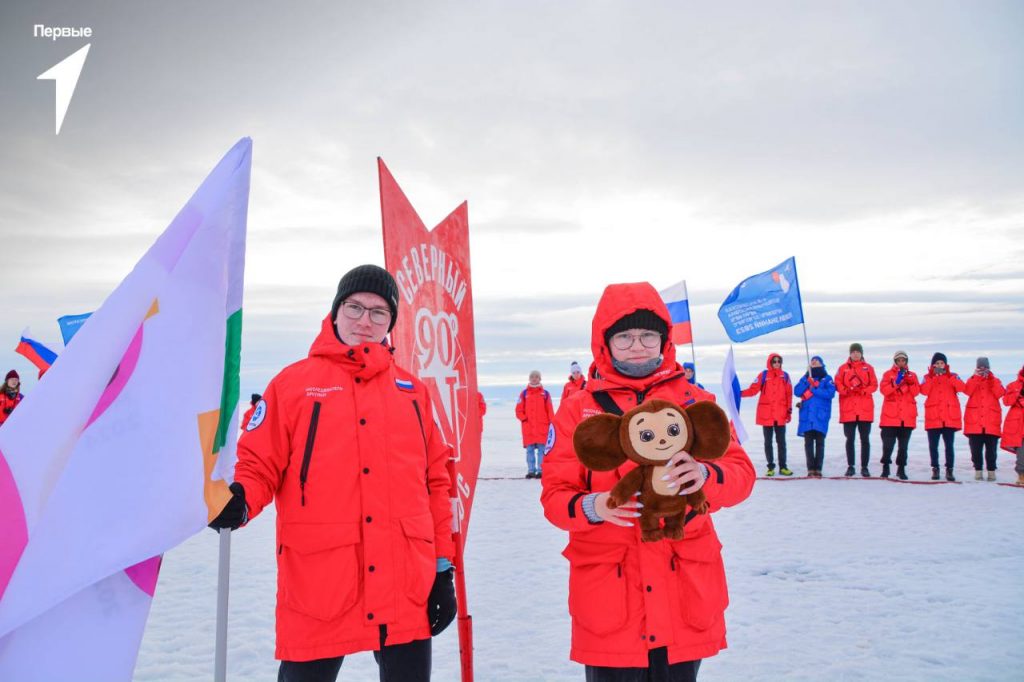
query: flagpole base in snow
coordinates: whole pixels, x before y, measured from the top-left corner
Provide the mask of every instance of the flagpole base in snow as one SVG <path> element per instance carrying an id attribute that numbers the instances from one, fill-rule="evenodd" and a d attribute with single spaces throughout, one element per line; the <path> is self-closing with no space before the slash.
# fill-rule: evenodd
<path id="1" fill-rule="evenodd" d="M 231 529 L 219 529 L 219 558 L 217 604 L 215 663 L 214 682 L 226 682 L 228 604 L 230 569 L 230 555 Z"/>

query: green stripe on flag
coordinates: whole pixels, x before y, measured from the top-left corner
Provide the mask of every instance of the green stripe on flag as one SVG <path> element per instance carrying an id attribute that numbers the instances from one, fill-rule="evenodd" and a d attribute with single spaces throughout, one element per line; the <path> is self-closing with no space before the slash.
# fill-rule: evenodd
<path id="1" fill-rule="evenodd" d="M 240 362 L 242 319 L 242 310 L 240 309 L 228 317 L 227 322 L 224 369 L 219 421 L 213 449 L 213 453 L 218 453 L 226 441 L 231 417 L 237 408 L 240 394 Z"/>

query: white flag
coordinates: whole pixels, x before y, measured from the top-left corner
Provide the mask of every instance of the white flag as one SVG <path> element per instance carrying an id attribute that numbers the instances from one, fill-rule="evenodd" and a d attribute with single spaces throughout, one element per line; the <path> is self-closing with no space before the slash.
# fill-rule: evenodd
<path id="1" fill-rule="evenodd" d="M 731 345 L 723 366 L 722 379 L 722 385 L 725 407 L 734 426 L 738 441 L 742 444 L 748 440 L 748 436 L 741 420 L 739 410 L 741 395 L 741 387 L 735 370 L 733 350 Z"/>
<path id="2" fill-rule="evenodd" d="M 231 497 L 221 473 L 232 471 L 238 406 L 242 292 L 252 140 L 244 138 L 228 152 L 129 275 L 88 320 L 43 379 L 0 429 L 0 660 L 1 680 L 130 680 L 162 553 L 203 529 Z"/>

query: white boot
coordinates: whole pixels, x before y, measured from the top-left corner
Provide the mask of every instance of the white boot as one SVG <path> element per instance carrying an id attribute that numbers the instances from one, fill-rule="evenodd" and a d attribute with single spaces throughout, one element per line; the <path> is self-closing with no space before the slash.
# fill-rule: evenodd
<path id="1" fill-rule="evenodd" d="M 974 478 L 979 481 L 983 479 L 983 473 L 981 470 L 977 470 L 976 469 Z"/>
<path id="2" fill-rule="evenodd" d="M 995 481 L 996 479 L 996 473 L 993 471 L 988 471 L 987 474 L 987 481 Z"/>

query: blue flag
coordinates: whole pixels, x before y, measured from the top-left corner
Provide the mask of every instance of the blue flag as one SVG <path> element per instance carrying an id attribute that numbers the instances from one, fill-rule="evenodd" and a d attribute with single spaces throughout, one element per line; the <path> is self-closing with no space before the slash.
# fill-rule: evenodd
<path id="1" fill-rule="evenodd" d="M 92 313 L 85 313 L 87 314 L 67 315 L 58 318 L 58 322 L 65 346 L 66 346 L 88 318 L 90 317 Z"/>
<path id="2" fill-rule="evenodd" d="M 770 270 L 750 277 L 740 283 L 727 297 L 718 311 L 718 315 L 730 339 L 735 342 L 742 342 L 781 329 L 803 323 L 803 314 L 794 256 Z"/>

